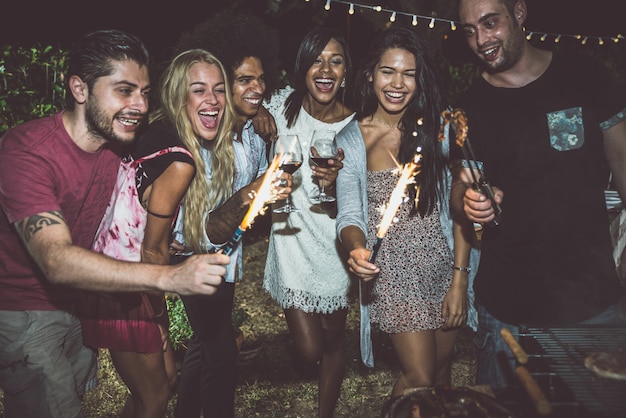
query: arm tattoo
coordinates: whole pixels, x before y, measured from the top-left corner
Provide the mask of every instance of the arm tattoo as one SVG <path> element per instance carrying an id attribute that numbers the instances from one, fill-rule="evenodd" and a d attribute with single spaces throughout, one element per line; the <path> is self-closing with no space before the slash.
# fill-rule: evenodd
<path id="1" fill-rule="evenodd" d="M 26 218 L 16 223 L 17 232 L 23 237 L 24 242 L 28 243 L 37 232 L 47 226 L 61 224 L 65 223 L 62 213 L 59 211 L 52 211 L 44 213 Z"/>

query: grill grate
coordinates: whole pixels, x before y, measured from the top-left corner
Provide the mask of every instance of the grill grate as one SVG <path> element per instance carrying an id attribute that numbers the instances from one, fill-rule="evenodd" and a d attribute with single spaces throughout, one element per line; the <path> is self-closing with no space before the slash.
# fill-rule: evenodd
<path id="1" fill-rule="evenodd" d="M 550 396 L 553 407 L 559 404 L 578 403 L 593 417 L 604 418 L 623 418 L 626 410 L 626 381 L 603 378 L 588 370 L 584 365 L 584 358 L 593 351 L 611 351 L 624 350 L 626 346 L 626 328 L 575 327 L 577 328 L 528 328 L 520 336 L 520 343 L 528 354 L 533 368 L 531 372 L 542 388 Z M 555 381 L 561 380 L 567 388 L 559 388 Z"/>

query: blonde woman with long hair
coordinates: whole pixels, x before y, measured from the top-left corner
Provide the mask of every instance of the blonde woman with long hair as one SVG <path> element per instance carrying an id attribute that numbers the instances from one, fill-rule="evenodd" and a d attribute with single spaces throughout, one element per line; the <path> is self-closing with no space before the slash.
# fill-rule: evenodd
<path id="1" fill-rule="evenodd" d="M 255 176 L 244 174 L 251 172 L 239 166 L 235 157 L 233 137 L 234 115 L 230 85 L 224 67 L 212 54 L 200 49 L 193 49 L 177 55 L 163 75 L 162 107 L 154 114 L 154 119 L 171 121 L 180 140 L 193 155 L 196 166 L 196 174 L 183 201 L 174 231 L 174 240 L 182 249 L 181 254 L 215 252 L 229 240 L 242 219 L 252 199 L 253 193 L 260 185 L 268 162 L 263 154 L 264 165 L 258 157 L 259 166 Z M 237 245 L 232 255 L 225 279 L 215 294 L 209 297 L 187 296 L 182 297 L 193 332 L 182 367 L 175 415 L 179 416 L 234 417 L 234 401 L 237 352 L 231 318 L 236 277 L 238 272 L 237 252 L 241 250 Z M 287 186 L 278 198 L 286 198 L 290 190 Z M 284 178 L 290 182 L 290 176 L 285 173 Z"/>

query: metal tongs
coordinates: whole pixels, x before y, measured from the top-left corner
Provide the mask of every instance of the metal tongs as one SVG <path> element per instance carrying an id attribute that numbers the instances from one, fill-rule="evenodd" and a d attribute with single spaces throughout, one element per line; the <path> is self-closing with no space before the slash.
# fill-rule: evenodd
<path id="1" fill-rule="evenodd" d="M 500 224 L 502 211 L 500 205 L 496 202 L 494 192 L 481 167 L 476 160 L 472 147 L 467 134 L 468 130 L 467 118 L 465 112 L 459 108 L 454 109 L 449 107 L 443 113 L 444 122 L 449 123 L 454 129 L 456 136 L 456 143 L 462 150 L 467 166 L 470 170 L 473 183 L 473 189 L 481 193 L 490 199 L 494 213 L 494 219 L 486 224 L 490 226 L 497 226 Z"/>

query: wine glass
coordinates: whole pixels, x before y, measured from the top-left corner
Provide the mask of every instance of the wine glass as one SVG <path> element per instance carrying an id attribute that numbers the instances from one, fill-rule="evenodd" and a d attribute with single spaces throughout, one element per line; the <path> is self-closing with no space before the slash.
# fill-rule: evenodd
<path id="1" fill-rule="evenodd" d="M 336 132 L 331 130 L 315 130 L 312 137 L 310 151 L 310 160 L 316 165 L 320 167 L 329 168 L 328 159 L 336 159 L 338 156 L 338 149 L 336 139 Z M 325 192 L 325 179 L 320 180 L 319 194 L 312 198 L 315 203 L 332 202 L 336 200 L 333 196 L 327 195 Z"/>
<path id="2" fill-rule="evenodd" d="M 302 150 L 297 135 L 279 135 L 279 136 L 274 145 L 274 155 L 282 155 L 280 163 L 280 169 L 285 172 L 292 174 L 300 167 L 303 161 Z M 288 196 L 285 205 L 272 210 L 276 213 L 291 213 L 301 211 L 292 205 L 290 196 Z"/>

